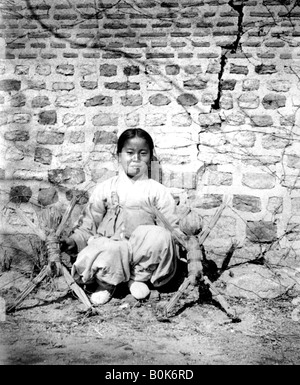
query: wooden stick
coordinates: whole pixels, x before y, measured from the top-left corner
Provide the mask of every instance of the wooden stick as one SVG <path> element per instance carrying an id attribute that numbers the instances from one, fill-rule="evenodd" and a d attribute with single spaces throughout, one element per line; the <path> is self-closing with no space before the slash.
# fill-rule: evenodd
<path id="1" fill-rule="evenodd" d="M 6 309 L 7 313 L 13 311 L 19 304 L 23 302 L 26 297 L 36 288 L 38 284 L 42 282 L 44 278 L 48 275 L 48 266 L 44 266 L 40 272 L 26 287 L 11 306 Z M 84 291 L 79 287 L 65 266 L 62 266 L 64 277 L 71 290 L 75 292 L 80 301 L 85 305 L 87 309 L 91 309 L 92 305 Z"/>
<path id="2" fill-rule="evenodd" d="M 74 291 L 81 302 L 85 305 L 87 309 L 92 309 L 92 305 L 89 300 L 85 292 L 84 291 L 75 281 L 65 266 L 63 264 L 62 268 L 63 270 L 63 274 L 66 281 L 70 288 Z"/>
<path id="3" fill-rule="evenodd" d="M 240 319 L 236 314 L 230 307 L 225 299 L 216 288 L 212 282 L 211 282 L 207 276 L 204 276 L 203 278 L 204 282 L 208 285 L 213 298 L 214 299 L 218 302 L 225 311 L 226 313 L 233 321 L 238 322 L 240 321 Z"/>
<path id="4" fill-rule="evenodd" d="M 223 211 L 227 205 L 228 204 L 224 201 L 212 218 L 209 224 L 205 230 L 201 232 L 199 236 L 198 235 L 199 244 L 202 245 L 216 224 L 222 214 Z"/>
<path id="5" fill-rule="evenodd" d="M 20 303 L 24 301 L 24 300 L 35 288 L 39 283 L 43 281 L 43 280 L 48 274 L 48 266 L 44 266 L 43 268 L 38 275 L 34 278 L 33 278 L 31 282 L 27 284 L 27 285 L 20 295 L 17 297 L 14 303 L 6 309 L 7 313 L 13 311 Z"/>
<path id="6" fill-rule="evenodd" d="M 167 304 L 164 309 L 165 316 L 167 317 L 169 312 L 173 309 L 175 305 L 178 301 L 182 295 L 187 289 L 190 285 L 191 283 L 189 278 L 186 278 L 180 286 L 176 293 L 173 296 Z"/>

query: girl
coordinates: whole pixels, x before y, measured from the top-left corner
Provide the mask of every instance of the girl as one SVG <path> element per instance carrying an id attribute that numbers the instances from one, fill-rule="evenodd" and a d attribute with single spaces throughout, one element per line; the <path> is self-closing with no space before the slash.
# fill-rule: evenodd
<path id="1" fill-rule="evenodd" d="M 118 175 L 98 184 L 95 188 L 84 211 L 70 237 L 62 243 L 61 248 L 69 251 L 77 250 L 78 256 L 72 268 L 72 274 L 77 283 L 88 284 L 96 281 L 98 285 L 97 290 L 90 297 L 91 302 L 96 305 L 104 304 L 110 300 L 117 285 L 123 282 L 128 282 L 129 291 L 137 299 L 144 299 L 150 294 L 149 283 L 156 287 L 160 287 L 169 281 L 175 273 L 177 262 L 175 245 L 170 232 L 159 223 L 151 211 L 151 205 L 155 205 L 157 209 L 161 211 L 173 227 L 178 230 L 178 221 L 175 211 L 175 202 L 168 189 L 158 182 L 148 178 L 148 170 L 153 158 L 154 145 L 151 136 L 144 130 L 138 128 L 125 130 L 119 137 L 117 145 L 117 153 L 120 169 Z"/>

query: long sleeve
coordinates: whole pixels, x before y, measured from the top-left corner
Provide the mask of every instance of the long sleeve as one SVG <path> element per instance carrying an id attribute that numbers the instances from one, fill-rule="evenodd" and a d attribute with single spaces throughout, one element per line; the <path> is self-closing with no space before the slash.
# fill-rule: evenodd
<path id="1" fill-rule="evenodd" d="M 96 234 L 99 224 L 101 223 L 106 212 L 104 193 L 104 184 L 102 183 L 96 187 L 91 196 L 83 212 L 79 218 L 71 236 L 75 241 L 77 245 L 78 251 L 81 251 L 87 244 L 88 239 L 92 236 Z"/>
<path id="2" fill-rule="evenodd" d="M 160 211 L 172 226 L 174 229 L 179 230 L 179 220 L 178 216 L 176 212 L 176 203 L 173 197 L 170 192 L 165 186 L 158 184 L 157 186 L 157 190 L 155 196 L 155 201 L 157 209 Z"/>

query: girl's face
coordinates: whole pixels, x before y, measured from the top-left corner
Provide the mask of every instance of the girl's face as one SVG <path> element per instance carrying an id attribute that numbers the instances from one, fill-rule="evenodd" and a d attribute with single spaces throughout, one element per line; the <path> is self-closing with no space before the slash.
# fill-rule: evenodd
<path id="1" fill-rule="evenodd" d="M 132 178 L 136 178 L 142 175 L 148 171 L 148 166 L 150 162 L 151 155 L 149 146 L 145 139 L 137 137 L 135 137 L 126 141 L 119 156 L 119 161 L 128 177 Z"/>

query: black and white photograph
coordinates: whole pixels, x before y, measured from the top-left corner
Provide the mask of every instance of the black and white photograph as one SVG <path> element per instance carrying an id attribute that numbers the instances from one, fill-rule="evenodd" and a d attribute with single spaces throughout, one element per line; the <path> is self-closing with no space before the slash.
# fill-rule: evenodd
<path id="1" fill-rule="evenodd" d="M 300 363 L 300 0 L 0 0 L 0 366 L 7 366 L 98 366 L 97 382 L 182 381 L 200 383 L 202 366 L 292 366 Z"/>

